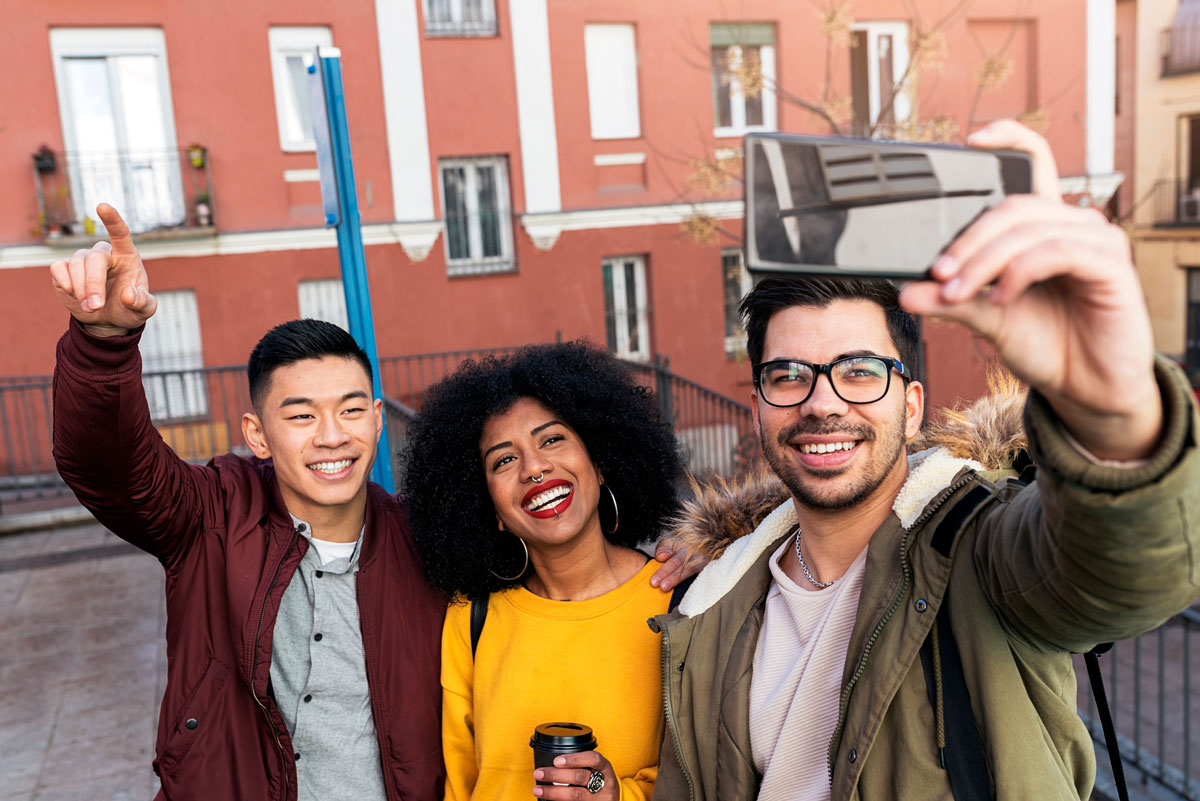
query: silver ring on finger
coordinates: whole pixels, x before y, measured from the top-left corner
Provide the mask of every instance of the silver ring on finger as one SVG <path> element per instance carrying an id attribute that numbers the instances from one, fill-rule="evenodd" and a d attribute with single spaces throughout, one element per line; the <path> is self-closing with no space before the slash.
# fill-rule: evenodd
<path id="1" fill-rule="evenodd" d="M 604 788 L 605 784 L 604 776 L 600 770 L 593 770 L 585 787 L 590 794 L 595 794 Z"/>

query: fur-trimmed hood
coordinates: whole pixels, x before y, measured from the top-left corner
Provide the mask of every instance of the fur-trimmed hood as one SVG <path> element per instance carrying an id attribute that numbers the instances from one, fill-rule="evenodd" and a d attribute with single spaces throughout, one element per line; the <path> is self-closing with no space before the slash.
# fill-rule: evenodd
<path id="1" fill-rule="evenodd" d="M 677 540 L 686 552 L 714 560 L 697 578 L 678 609 L 687 617 L 703 611 L 727 592 L 768 547 L 796 523 L 796 512 L 782 481 L 765 469 L 740 480 L 718 479 L 704 485 L 692 480 L 693 495 L 669 525 L 666 533 Z M 909 446 L 908 475 L 892 506 L 904 527 L 913 524 L 930 501 L 965 467 L 978 471 L 1011 470 L 1014 458 L 1027 446 L 1022 415 L 1027 394 L 1014 377 L 997 369 L 988 374 L 989 394 L 965 408 L 944 409 Z"/>

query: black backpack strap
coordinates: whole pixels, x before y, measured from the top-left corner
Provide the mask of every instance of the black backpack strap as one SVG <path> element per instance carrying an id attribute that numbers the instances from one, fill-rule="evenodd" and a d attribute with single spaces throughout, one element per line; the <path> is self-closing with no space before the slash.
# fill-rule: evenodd
<path id="1" fill-rule="evenodd" d="M 470 627 L 472 660 L 474 660 L 480 638 L 488 612 L 488 596 L 486 594 L 480 598 L 471 599 Z"/>
<path id="2" fill-rule="evenodd" d="M 1114 724 L 1108 703 L 1098 660 L 1099 655 L 1107 652 L 1112 649 L 1113 643 L 1102 643 L 1084 654 L 1084 658 L 1092 691 L 1097 703 L 1097 711 L 1100 718 L 1113 776 L 1117 791 L 1119 801 L 1129 801 L 1128 790 Z"/>
<path id="3" fill-rule="evenodd" d="M 684 596 L 694 581 L 697 576 L 693 575 L 681 581 L 674 589 L 671 595 L 668 607 L 668 611 L 674 611 L 682 600 Z"/>
<path id="4" fill-rule="evenodd" d="M 939 744 L 942 766 L 947 772 L 955 801 L 992 801 L 994 795 L 982 741 L 973 711 L 960 656 L 950 625 L 948 598 L 944 598 L 934 626 L 921 650 L 921 658 L 930 699 L 939 731 Z"/>

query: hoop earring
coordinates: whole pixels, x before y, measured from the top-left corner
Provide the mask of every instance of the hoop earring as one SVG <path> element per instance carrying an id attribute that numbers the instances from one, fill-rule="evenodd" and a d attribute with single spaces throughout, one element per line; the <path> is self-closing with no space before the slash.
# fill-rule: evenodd
<path id="1" fill-rule="evenodd" d="M 614 510 L 614 523 L 612 529 L 603 533 L 610 535 L 616 532 L 619 526 L 619 511 L 616 499 L 610 487 L 606 484 L 601 483 L 600 488 L 607 490 L 609 496 Z"/>
<path id="2" fill-rule="evenodd" d="M 528 548 L 524 540 L 513 535 L 522 545 L 524 552 L 524 564 L 518 573 L 512 576 L 501 576 L 489 567 L 489 572 L 498 579 L 506 582 L 515 581 L 521 578 L 529 567 L 529 553 Z M 505 529 L 501 528 L 502 532 Z"/>

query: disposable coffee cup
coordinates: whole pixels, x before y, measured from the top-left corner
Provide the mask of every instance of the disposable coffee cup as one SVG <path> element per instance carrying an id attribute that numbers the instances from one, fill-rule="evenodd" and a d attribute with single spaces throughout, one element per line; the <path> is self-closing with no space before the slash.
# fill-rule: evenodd
<path id="1" fill-rule="evenodd" d="M 554 766 L 554 759 L 560 755 L 596 750 L 597 742 L 590 727 L 582 724 L 571 722 L 552 722 L 538 725 L 529 743 L 533 750 L 535 768 L 546 768 Z M 544 781 L 537 781 L 539 785 L 563 784 Z"/>

